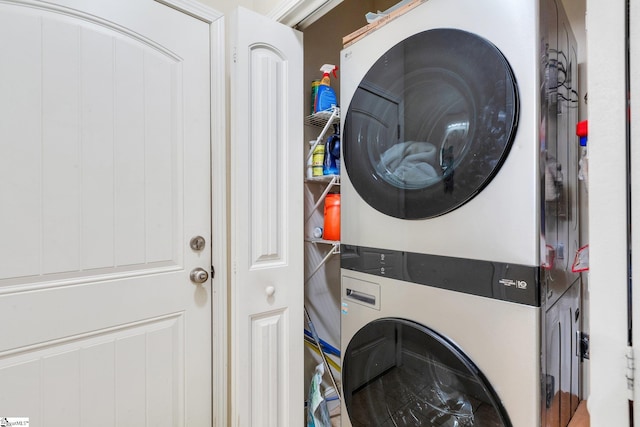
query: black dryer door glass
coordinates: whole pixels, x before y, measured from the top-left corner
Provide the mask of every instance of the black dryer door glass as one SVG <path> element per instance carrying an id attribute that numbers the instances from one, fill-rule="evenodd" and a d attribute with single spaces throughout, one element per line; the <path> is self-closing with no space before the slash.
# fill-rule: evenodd
<path id="1" fill-rule="evenodd" d="M 369 323 L 355 334 L 348 345 L 344 355 L 342 376 L 345 405 L 349 419 L 354 426 L 400 427 L 404 426 L 457 427 L 512 427 L 511 423 L 495 391 L 480 371 L 462 351 L 449 341 L 429 328 L 407 320 L 392 318 L 385 318 Z"/>
<path id="2" fill-rule="evenodd" d="M 404 219 L 414 219 L 435 217 L 456 209 L 477 195 L 494 177 L 507 155 L 515 134 L 518 116 L 518 99 L 516 82 L 509 64 L 497 47 L 482 37 L 456 29 L 433 29 L 411 36 L 384 53 L 368 72 L 354 93 L 346 115 L 343 139 L 345 169 L 355 189 L 368 204 L 387 215 Z"/>

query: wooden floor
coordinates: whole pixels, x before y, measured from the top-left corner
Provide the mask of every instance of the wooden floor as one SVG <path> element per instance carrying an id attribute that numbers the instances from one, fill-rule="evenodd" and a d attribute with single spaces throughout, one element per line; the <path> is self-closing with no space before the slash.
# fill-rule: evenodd
<path id="1" fill-rule="evenodd" d="M 576 412 L 569 423 L 568 427 L 590 427 L 590 419 L 586 404 L 586 401 L 582 400 L 580 403 Z"/>

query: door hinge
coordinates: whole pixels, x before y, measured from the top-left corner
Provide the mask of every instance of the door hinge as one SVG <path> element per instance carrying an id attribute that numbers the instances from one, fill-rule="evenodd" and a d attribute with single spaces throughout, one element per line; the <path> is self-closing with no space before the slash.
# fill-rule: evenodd
<path id="1" fill-rule="evenodd" d="M 634 396 L 635 364 L 633 348 L 632 346 L 627 346 L 626 355 L 625 354 L 626 360 L 626 376 L 627 382 L 628 400 L 632 401 L 634 400 Z"/>
<path id="2" fill-rule="evenodd" d="M 576 356 L 580 357 L 581 361 L 585 359 L 589 359 L 590 354 L 589 343 L 589 334 L 580 331 L 576 331 Z"/>

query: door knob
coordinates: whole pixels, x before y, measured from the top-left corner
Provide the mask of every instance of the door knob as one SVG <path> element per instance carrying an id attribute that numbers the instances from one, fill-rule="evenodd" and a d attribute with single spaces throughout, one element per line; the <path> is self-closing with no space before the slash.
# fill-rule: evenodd
<path id="1" fill-rule="evenodd" d="M 208 272 L 202 268 L 197 268 L 193 269 L 190 273 L 190 279 L 193 283 L 197 284 L 201 284 L 206 282 L 208 280 L 209 276 Z"/>

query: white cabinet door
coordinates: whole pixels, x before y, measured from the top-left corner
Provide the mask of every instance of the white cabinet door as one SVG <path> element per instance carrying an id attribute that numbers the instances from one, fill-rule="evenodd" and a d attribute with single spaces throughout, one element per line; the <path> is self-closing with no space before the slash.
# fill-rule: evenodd
<path id="1" fill-rule="evenodd" d="M 189 273 L 196 268 L 211 270 L 210 231 L 210 36 L 208 23 L 151 0 L 62 0 L 43 2 L 14 0 L 0 3 L 0 219 L 0 416 L 29 417 L 32 425 L 61 426 L 207 426 L 211 424 L 211 281 L 194 286 Z M 198 234 L 207 242 L 201 250 L 191 250 L 189 241 Z"/>
<path id="2" fill-rule="evenodd" d="M 237 9 L 230 19 L 230 96 L 231 108 L 230 181 L 231 287 L 230 291 L 231 401 L 231 418 L 233 426 L 254 427 L 278 427 L 304 425 L 303 354 L 303 162 L 302 37 L 300 33 L 246 9 Z"/>

